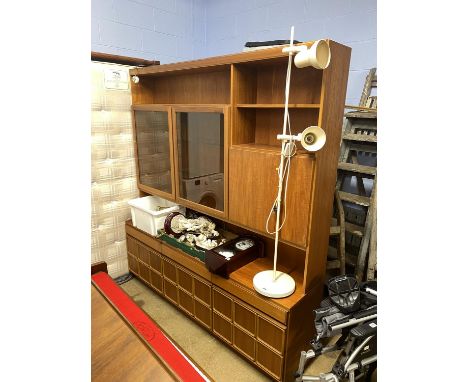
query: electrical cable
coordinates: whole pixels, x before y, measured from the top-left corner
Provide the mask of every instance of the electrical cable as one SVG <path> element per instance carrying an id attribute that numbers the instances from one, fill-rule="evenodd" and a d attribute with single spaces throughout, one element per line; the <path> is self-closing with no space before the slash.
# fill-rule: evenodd
<path id="1" fill-rule="evenodd" d="M 275 234 L 279 232 L 282 228 L 286 220 L 287 212 L 287 205 L 286 200 L 289 181 L 290 167 L 291 163 L 291 158 L 295 155 L 297 151 L 297 147 L 295 142 L 292 138 L 289 111 L 286 105 L 286 111 L 285 115 L 288 131 L 290 137 L 288 142 L 289 146 L 285 146 L 281 153 L 286 159 L 285 168 L 281 178 L 279 180 L 283 185 L 286 176 L 285 188 L 284 193 L 284 212 L 282 221 L 280 226 L 277 230 L 269 231 L 268 225 L 274 210 L 276 205 L 277 207 L 279 201 L 277 196 L 274 201 L 269 213 L 266 223 L 266 232 L 270 234 Z M 285 88 L 285 96 L 286 102 L 288 102 L 289 94 L 289 87 L 291 75 L 291 59 L 288 64 L 286 79 L 287 86 Z M 288 147 L 289 152 L 286 156 L 286 147 Z M 291 148 L 294 148 L 294 150 L 291 154 Z"/>

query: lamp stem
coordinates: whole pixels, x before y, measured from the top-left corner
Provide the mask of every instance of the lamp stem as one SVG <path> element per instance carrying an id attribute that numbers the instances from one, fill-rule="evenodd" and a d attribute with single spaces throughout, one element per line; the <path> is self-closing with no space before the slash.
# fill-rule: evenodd
<path id="1" fill-rule="evenodd" d="M 284 152 L 285 150 L 286 140 L 284 139 L 282 140 L 279 172 L 278 193 L 276 201 L 276 205 L 277 209 L 276 214 L 275 237 L 274 255 L 273 280 L 276 280 L 276 273 L 277 260 L 279 237 L 279 227 L 281 211 L 281 199 L 282 195 L 283 183 L 284 162 L 285 156 Z M 290 84 L 290 78 L 292 62 L 293 53 L 291 49 L 289 52 L 288 67 L 288 71 L 286 79 L 285 100 L 285 104 L 283 124 L 283 135 L 286 135 L 286 129 L 288 117 L 289 94 Z M 294 26 L 291 27 L 290 46 L 291 48 L 293 45 L 294 37 Z"/>

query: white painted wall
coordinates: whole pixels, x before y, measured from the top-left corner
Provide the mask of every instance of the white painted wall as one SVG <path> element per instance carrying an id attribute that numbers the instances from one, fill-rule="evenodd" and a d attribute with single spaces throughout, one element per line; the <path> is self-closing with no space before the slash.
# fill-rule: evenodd
<path id="1" fill-rule="evenodd" d="M 245 41 L 258 41 L 289 38 L 291 24 L 295 26 L 296 38 L 303 41 L 320 38 L 330 38 L 351 47 L 352 53 L 346 104 L 357 104 L 369 69 L 377 66 L 376 38 L 377 0 L 92 0 L 92 50 L 103 52 L 158 60 L 162 63 L 174 62 L 238 52 L 242 51 Z"/>
<path id="2" fill-rule="evenodd" d="M 92 50 L 107 53 L 158 60 L 162 63 L 182 61 L 204 56 L 206 19 L 205 14 L 205 0 L 91 0 Z"/>
<path id="3" fill-rule="evenodd" d="M 369 69 L 377 66 L 376 57 L 376 40 L 377 0 L 239 0 L 235 1 L 225 0 L 206 0 L 206 56 L 211 56 L 237 52 L 241 51 L 246 41 L 260 41 L 280 39 L 288 39 L 290 35 L 290 26 L 295 25 L 295 39 L 302 41 L 321 38 L 330 38 L 351 47 L 352 51 L 346 104 L 358 104 L 366 75 Z"/>

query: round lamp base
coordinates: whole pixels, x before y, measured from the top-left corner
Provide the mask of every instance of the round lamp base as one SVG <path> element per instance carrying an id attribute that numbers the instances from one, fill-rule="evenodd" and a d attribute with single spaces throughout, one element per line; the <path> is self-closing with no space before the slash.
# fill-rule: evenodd
<path id="1" fill-rule="evenodd" d="M 282 272 L 276 271 L 276 279 L 273 279 L 274 270 L 266 270 L 268 271 L 263 271 L 256 274 L 253 279 L 253 284 L 256 291 L 261 294 L 268 297 L 273 298 L 281 298 L 286 297 L 292 294 L 295 290 L 295 282 L 293 278 L 287 274 Z"/>

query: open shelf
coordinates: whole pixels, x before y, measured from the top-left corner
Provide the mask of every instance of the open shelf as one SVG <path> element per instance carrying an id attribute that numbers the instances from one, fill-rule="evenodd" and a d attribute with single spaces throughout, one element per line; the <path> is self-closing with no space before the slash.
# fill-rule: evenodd
<path id="1" fill-rule="evenodd" d="M 285 105 L 283 104 L 237 104 L 236 106 L 239 108 L 263 108 L 270 109 L 279 108 L 283 109 Z M 289 103 L 288 108 L 292 109 L 296 108 L 315 109 L 316 109 L 320 108 L 320 104 L 290 104 Z"/>
<path id="2" fill-rule="evenodd" d="M 137 84 L 132 84 L 132 91 L 133 105 L 142 104 L 204 104 L 230 104 L 230 84 L 231 72 L 229 66 L 222 66 L 210 71 L 180 72 L 170 74 L 172 75 L 156 76 L 152 75 L 146 76 L 140 76 L 140 82 Z"/>
<path id="3" fill-rule="evenodd" d="M 268 105 L 284 105 L 285 90 L 287 66 L 287 60 L 280 62 L 271 62 L 262 66 L 251 64 L 237 64 L 233 66 L 234 89 L 234 104 L 243 105 L 247 104 Z M 322 71 L 310 67 L 299 69 L 293 65 L 292 69 L 289 102 L 294 105 L 319 105 L 321 101 L 322 79 Z"/>
<path id="4" fill-rule="evenodd" d="M 233 111 L 234 121 L 232 128 L 232 144 L 234 145 L 250 143 L 254 143 L 258 145 L 266 145 L 274 147 L 281 147 L 281 142 L 277 140 L 276 136 L 282 132 L 284 113 L 283 108 L 264 108 L 249 107 L 245 108 L 238 108 Z M 293 108 L 289 110 L 291 133 L 295 135 L 300 133 L 309 126 L 318 124 L 319 108 Z"/>
<path id="5" fill-rule="evenodd" d="M 230 274 L 230 280 L 234 281 L 248 288 L 254 289 L 253 284 L 253 277 L 259 272 L 273 269 L 273 260 L 267 256 L 263 258 L 258 258 Z M 295 292 L 291 295 L 281 299 L 268 299 L 277 303 L 288 309 L 295 305 L 303 296 L 303 275 L 302 271 L 289 267 L 287 267 L 281 264 L 277 264 L 277 270 L 288 274 L 295 280 L 296 284 Z"/>

